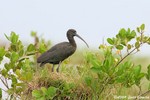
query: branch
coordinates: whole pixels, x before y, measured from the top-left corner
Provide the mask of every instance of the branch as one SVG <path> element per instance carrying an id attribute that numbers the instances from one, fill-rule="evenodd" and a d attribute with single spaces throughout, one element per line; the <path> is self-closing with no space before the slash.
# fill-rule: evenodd
<path id="1" fill-rule="evenodd" d="M 128 54 L 124 56 L 115 66 L 116 67 L 126 58 L 137 49 L 139 49 L 135 47 L 133 50 L 128 53 L 126 53 Z M 144 44 L 142 40 L 143 40 L 143 35 L 144 31 L 143 31 L 139 34 L 141 34 L 141 38 L 139 48 L 140 48 L 142 44 Z M 147 39 L 146 43 L 148 41 Z"/>
<path id="2" fill-rule="evenodd" d="M 115 66 L 116 67 L 126 58 L 138 48 L 135 48 L 131 51 L 120 60 Z M 140 46 L 141 46 L 141 45 L 140 44 Z"/>
<path id="3" fill-rule="evenodd" d="M 145 92 L 140 95 L 139 95 L 133 100 L 137 100 L 139 96 L 140 97 L 143 96 L 149 93 L 150 91 L 150 90 L 149 90 Z"/>
<path id="4" fill-rule="evenodd" d="M 4 85 L 5 85 L 8 90 L 9 88 L 9 87 L 6 81 L 6 84 L 2 78 L 1 76 L 0 79 Z"/>
<path id="5" fill-rule="evenodd" d="M 145 92 L 138 96 L 143 96 L 149 93 L 150 91 L 150 90 L 149 90 Z"/>

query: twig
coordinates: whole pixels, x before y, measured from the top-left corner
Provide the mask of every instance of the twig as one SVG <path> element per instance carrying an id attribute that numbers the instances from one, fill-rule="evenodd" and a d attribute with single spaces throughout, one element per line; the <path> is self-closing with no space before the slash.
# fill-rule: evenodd
<path id="1" fill-rule="evenodd" d="M 100 94 L 101 94 L 109 82 L 111 80 L 108 80 L 108 77 L 103 81 L 106 82 L 103 86 L 100 92 Z"/>
<path id="2" fill-rule="evenodd" d="M 149 90 L 145 92 L 136 97 L 134 100 L 135 100 L 139 99 L 137 98 L 143 96 L 149 93 L 150 91 L 150 90 Z"/>
<path id="3" fill-rule="evenodd" d="M 5 80 L 6 84 L 8 87 L 8 83 L 6 77 Z"/>
<path id="4" fill-rule="evenodd" d="M 150 90 L 149 90 L 145 92 L 138 96 L 143 96 L 149 93 L 150 91 Z"/>
<path id="5" fill-rule="evenodd" d="M 5 85 L 8 90 L 9 88 L 9 87 L 7 83 L 6 84 L 2 78 L 1 76 L 0 79 L 4 85 Z"/>
<path id="6" fill-rule="evenodd" d="M 139 91 L 138 95 L 140 95 L 142 90 L 141 91 L 141 86 L 137 86 L 139 87 Z"/>
<path id="7" fill-rule="evenodd" d="M 134 48 L 133 50 L 128 53 L 126 53 L 128 54 L 124 56 L 115 66 L 116 67 L 126 58 L 138 48 Z"/>

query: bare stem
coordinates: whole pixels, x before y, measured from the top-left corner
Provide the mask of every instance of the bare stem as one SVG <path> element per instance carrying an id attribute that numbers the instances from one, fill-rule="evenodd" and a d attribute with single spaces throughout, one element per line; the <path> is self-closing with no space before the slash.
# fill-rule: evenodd
<path id="1" fill-rule="evenodd" d="M 138 48 L 134 48 L 133 50 L 128 53 L 126 53 L 128 54 L 124 56 L 115 66 L 116 67 L 126 58 Z"/>
<path id="2" fill-rule="evenodd" d="M 149 90 L 145 92 L 138 96 L 143 96 L 149 93 L 150 93 L 150 90 Z"/>
<path id="3" fill-rule="evenodd" d="M 9 87 L 6 81 L 3 80 L 1 76 L 0 79 L 7 89 L 9 89 Z"/>
<path id="4" fill-rule="evenodd" d="M 139 91 L 138 95 L 140 95 L 142 90 L 141 87 L 142 86 L 137 86 L 139 87 Z"/>
<path id="5" fill-rule="evenodd" d="M 8 84 L 7 79 L 5 77 L 5 82 L 8 87 L 9 87 Z"/>
<path id="6" fill-rule="evenodd" d="M 100 92 L 100 94 L 101 94 L 107 85 L 111 80 L 112 79 L 108 79 L 108 77 L 103 81 L 105 82 Z"/>
<path id="7" fill-rule="evenodd" d="M 133 100 L 137 100 L 138 98 L 137 97 L 139 97 L 147 95 L 149 92 L 150 94 L 150 90 L 147 91 L 139 95 Z"/>

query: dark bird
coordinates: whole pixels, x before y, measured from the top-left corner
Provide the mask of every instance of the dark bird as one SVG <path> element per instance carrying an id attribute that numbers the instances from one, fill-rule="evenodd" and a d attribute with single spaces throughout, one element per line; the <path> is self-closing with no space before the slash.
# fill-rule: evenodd
<path id="1" fill-rule="evenodd" d="M 52 71 L 53 73 L 54 69 L 54 65 L 57 64 L 59 64 L 57 68 L 57 72 L 59 72 L 59 69 L 61 62 L 70 56 L 76 51 L 76 46 L 77 48 L 76 43 L 74 39 L 74 36 L 76 36 L 82 40 L 87 46 L 88 47 L 89 47 L 87 43 L 86 43 L 84 39 L 83 39 L 77 34 L 76 30 L 72 29 L 69 29 L 67 32 L 67 37 L 69 41 L 70 42 L 62 42 L 58 44 L 57 44 L 51 48 L 47 51 L 42 54 L 37 60 L 38 63 L 42 63 L 40 65 L 40 67 L 47 63 L 49 63 L 53 64 Z"/>

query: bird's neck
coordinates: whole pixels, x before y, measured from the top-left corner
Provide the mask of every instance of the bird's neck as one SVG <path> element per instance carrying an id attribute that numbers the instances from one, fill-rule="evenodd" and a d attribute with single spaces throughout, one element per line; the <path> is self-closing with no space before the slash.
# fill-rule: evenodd
<path id="1" fill-rule="evenodd" d="M 76 47 L 76 43 L 73 37 L 69 37 L 68 39 L 70 43 L 73 47 Z"/>

